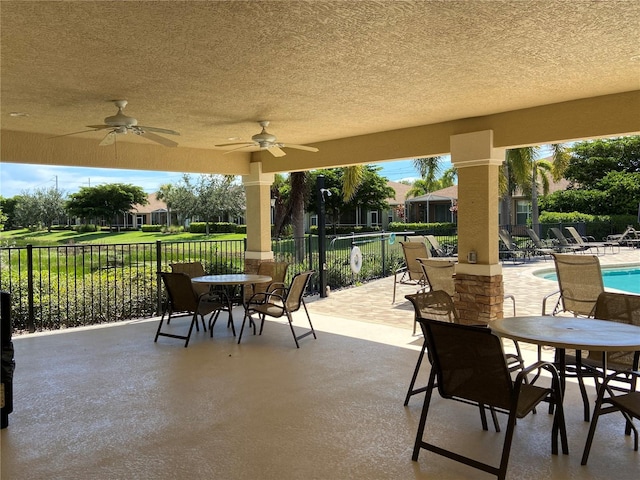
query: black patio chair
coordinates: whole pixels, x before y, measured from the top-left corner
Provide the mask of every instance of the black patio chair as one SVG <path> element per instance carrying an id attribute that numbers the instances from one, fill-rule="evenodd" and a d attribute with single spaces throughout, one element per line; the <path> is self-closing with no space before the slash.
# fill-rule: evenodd
<path id="1" fill-rule="evenodd" d="M 521 371 L 513 381 L 504 355 L 501 340 L 487 328 L 449 323 L 436 320 L 421 319 L 420 323 L 427 341 L 429 353 L 433 362 L 411 460 L 416 461 L 422 448 L 497 476 L 498 479 L 505 479 L 512 440 L 517 417 L 522 418 L 532 411 L 542 400 L 554 403 L 555 409 L 552 431 L 552 454 L 558 454 L 558 437 L 560 437 L 563 453 L 568 454 L 568 447 L 562 402 L 562 392 L 559 375 L 553 364 L 546 362 L 537 362 Z M 429 441 L 424 440 L 425 428 L 432 395 L 435 387 L 443 398 L 473 405 L 485 405 L 509 416 L 499 467 L 489 464 L 435 445 L 432 434 Z M 541 369 L 547 370 L 551 376 L 551 386 L 542 387 L 524 382 L 527 374 Z"/>

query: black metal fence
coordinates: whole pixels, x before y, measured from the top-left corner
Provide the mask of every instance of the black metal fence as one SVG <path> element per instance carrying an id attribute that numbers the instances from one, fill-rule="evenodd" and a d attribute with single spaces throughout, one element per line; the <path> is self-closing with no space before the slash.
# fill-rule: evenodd
<path id="1" fill-rule="evenodd" d="M 138 243 L 134 244 L 41 246 L 11 247 L 0 248 L 0 289 L 11 292 L 13 325 L 16 331 L 30 331 L 70 327 L 152 316 L 160 310 L 162 290 L 156 272 L 169 270 L 169 263 L 197 260 L 202 262 L 207 273 L 231 273 L 244 271 L 245 240 L 225 241 Z"/>
<path id="2" fill-rule="evenodd" d="M 53 246 L 0 247 L 0 289 L 11 293 L 13 327 L 18 332 L 55 329 L 88 325 L 153 316 L 162 310 L 163 289 L 157 272 L 169 270 L 172 262 L 202 261 L 206 274 L 233 273 L 244 272 L 246 240 L 222 241 L 169 242 L 99 245 L 90 244 Z M 332 290 L 390 275 L 403 264 L 402 250 L 398 242 L 414 232 L 401 233 L 380 233 L 327 237 L 326 263 L 324 267 L 319 264 L 318 237 L 313 235 L 298 239 L 274 239 L 271 244 L 275 259 L 290 263 L 287 282 L 298 272 L 311 269 L 317 271 L 309 285 L 309 293 L 320 292 L 319 273 L 325 274 L 326 283 Z M 358 270 L 352 267 L 353 246 L 361 251 L 361 263 Z M 438 236 L 441 242 L 454 241 L 456 236 Z"/>

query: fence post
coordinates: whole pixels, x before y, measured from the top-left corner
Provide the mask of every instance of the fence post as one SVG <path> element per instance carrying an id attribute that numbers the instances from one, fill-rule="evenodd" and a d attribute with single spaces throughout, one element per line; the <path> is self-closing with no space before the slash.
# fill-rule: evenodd
<path id="1" fill-rule="evenodd" d="M 386 277 L 386 251 L 385 238 L 384 231 L 381 236 L 381 245 L 382 265 L 382 277 Z"/>
<path id="2" fill-rule="evenodd" d="M 160 273 L 162 270 L 162 258 L 161 241 L 157 239 L 156 244 L 156 279 L 157 301 L 157 312 L 159 315 L 162 310 L 162 283 Z"/>
<path id="3" fill-rule="evenodd" d="M 33 277 L 33 245 L 29 244 L 27 246 L 27 269 L 28 291 L 28 322 L 27 326 L 30 333 L 34 333 L 36 331 L 35 324 L 34 292 Z"/>
<path id="4" fill-rule="evenodd" d="M 316 180 L 317 194 L 317 203 L 319 212 L 318 219 L 318 234 L 319 256 L 319 289 L 320 297 L 323 298 L 327 296 L 327 277 L 326 254 L 326 220 L 325 193 L 331 195 L 330 191 L 325 189 L 325 180 L 324 175 L 318 175 Z"/>

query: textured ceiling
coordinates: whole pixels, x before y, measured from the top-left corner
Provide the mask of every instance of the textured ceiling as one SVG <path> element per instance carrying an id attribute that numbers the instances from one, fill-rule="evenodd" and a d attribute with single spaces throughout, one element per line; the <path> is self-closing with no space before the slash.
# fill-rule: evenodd
<path id="1" fill-rule="evenodd" d="M 640 1 L 467 1 L 159 2 L 0 2 L 1 32 L 1 129 L 59 135 L 83 130 L 117 111 L 108 100 L 123 98 L 130 101 L 125 113 L 137 118 L 140 124 L 178 130 L 180 147 L 210 148 L 235 136 L 246 140 L 259 131 L 257 120 L 268 119 L 280 142 L 308 143 L 484 115 L 576 99 L 640 89 Z M 105 134 L 90 132 L 78 136 L 99 139 Z M 10 116 L 9 112 L 25 112 L 28 116 Z"/>

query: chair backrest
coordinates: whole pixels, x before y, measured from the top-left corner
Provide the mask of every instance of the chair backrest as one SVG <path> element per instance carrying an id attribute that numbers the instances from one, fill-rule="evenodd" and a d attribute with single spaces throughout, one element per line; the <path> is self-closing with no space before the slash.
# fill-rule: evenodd
<path id="1" fill-rule="evenodd" d="M 621 234 L 619 240 L 623 240 L 622 241 L 630 239 L 637 239 L 638 237 L 638 233 L 632 226 L 628 226 L 625 231 Z"/>
<path id="2" fill-rule="evenodd" d="M 593 313 L 593 317 L 598 319 L 630 324 L 640 326 L 640 295 L 609 292 L 602 292 L 598 297 Z M 634 352 L 607 352 L 608 360 L 613 363 L 630 367 L 633 365 Z M 602 352 L 595 352 L 589 351 L 589 358 L 599 360 L 602 356 Z"/>
<path id="3" fill-rule="evenodd" d="M 640 295 L 609 292 L 602 292 L 598 297 L 594 311 L 594 318 L 608 320 L 640 326 Z"/>
<path id="4" fill-rule="evenodd" d="M 436 371 L 438 389 L 442 398 L 457 398 L 506 409 L 511 409 L 513 385 L 506 362 L 500 338 L 492 334 L 491 330 L 485 327 L 471 326 L 424 319 L 420 319 L 429 352 L 433 361 L 432 366 Z"/>
<path id="5" fill-rule="evenodd" d="M 555 227 L 551 227 L 550 230 L 552 233 L 556 238 L 561 246 L 569 246 L 571 245 L 559 228 Z"/>
<path id="6" fill-rule="evenodd" d="M 433 249 L 434 253 L 435 251 L 435 256 L 442 257 L 446 256 L 444 249 L 443 249 L 434 235 L 426 235 L 425 237 L 430 244 Z"/>
<path id="7" fill-rule="evenodd" d="M 196 293 L 192 287 L 191 278 L 186 273 L 166 272 L 161 272 L 160 274 L 167 291 L 167 295 L 173 311 L 182 311 L 195 312 L 198 307 L 198 298 Z"/>
<path id="8" fill-rule="evenodd" d="M 303 302 L 303 295 L 314 271 L 310 270 L 296 274 L 293 278 L 287 292 L 285 300 L 285 304 L 289 312 L 295 312 L 300 308 Z"/>
<path id="9" fill-rule="evenodd" d="M 526 229 L 528 235 L 532 241 L 535 247 L 540 248 L 545 248 L 545 246 L 537 234 L 533 229 L 529 228 Z"/>
<path id="10" fill-rule="evenodd" d="M 173 273 L 183 273 L 187 274 L 191 278 L 193 278 L 206 275 L 205 274 L 204 268 L 201 262 L 198 261 L 194 262 L 190 262 L 174 263 L 170 264 Z M 209 291 L 209 286 L 205 284 L 193 284 L 192 288 L 193 288 L 198 295 L 205 293 Z"/>
<path id="11" fill-rule="evenodd" d="M 562 303 L 564 310 L 579 315 L 587 316 L 591 314 L 599 296 L 604 290 L 600 264 L 597 256 L 591 255 L 561 254 L 553 254 Z"/>
<path id="12" fill-rule="evenodd" d="M 417 235 L 413 236 L 407 236 L 406 239 L 407 241 L 412 242 L 419 242 L 426 243 L 426 239 L 425 236 L 420 235 Z"/>
<path id="13" fill-rule="evenodd" d="M 270 276 L 272 280 L 270 282 L 255 284 L 252 289 L 246 289 L 245 296 L 257 293 L 262 293 L 266 292 L 269 286 L 273 284 L 281 284 L 280 286 L 285 283 L 289 263 L 285 262 L 261 262 L 258 267 L 257 274 Z"/>
<path id="14" fill-rule="evenodd" d="M 510 233 L 506 230 L 504 229 L 500 229 L 498 233 L 501 240 L 508 250 L 513 251 L 519 250 L 519 249 L 513 240 Z"/>
<path id="15" fill-rule="evenodd" d="M 451 296 L 442 290 L 431 290 L 429 291 L 423 291 L 405 296 L 414 306 L 415 319 L 417 320 L 421 318 L 426 319 L 455 323 L 459 323 L 459 317 Z"/>
<path id="16" fill-rule="evenodd" d="M 421 281 L 425 278 L 420 264 L 417 259 L 420 258 L 426 258 L 431 257 L 425 243 L 421 242 L 399 242 L 402 247 L 408 274 L 411 280 L 417 281 Z"/>
<path id="17" fill-rule="evenodd" d="M 579 245 L 585 243 L 581 236 L 578 232 L 575 227 L 570 226 L 566 226 L 565 228 L 569 233 L 573 239 L 574 242 Z"/>
<path id="18" fill-rule="evenodd" d="M 195 261 L 197 262 L 192 262 L 174 263 L 170 264 L 173 273 L 185 273 L 191 278 L 205 275 L 204 267 L 201 262 Z"/>
<path id="19" fill-rule="evenodd" d="M 456 294 L 454 277 L 456 260 L 428 258 L 427 259 L 419 259 L 426 279 L 432 290 L 441 290 L 452 296 Z"/>

